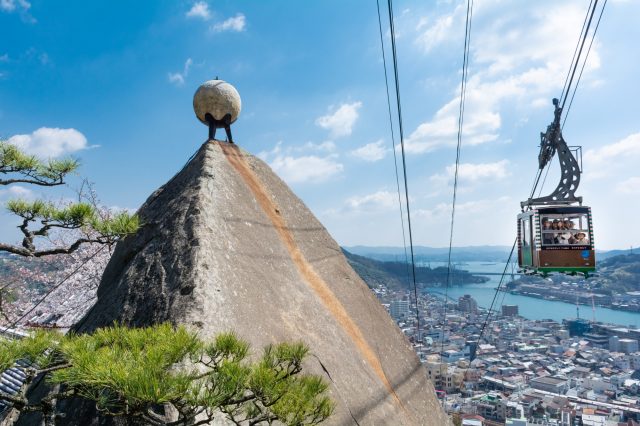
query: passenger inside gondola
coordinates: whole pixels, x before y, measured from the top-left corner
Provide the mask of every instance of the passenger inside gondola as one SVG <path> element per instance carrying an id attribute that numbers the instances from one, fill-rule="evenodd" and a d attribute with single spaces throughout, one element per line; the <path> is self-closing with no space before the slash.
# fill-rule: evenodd
<path id="1" fill-rule="evenodd" d="M 580 245 L 584 246 L 589 244 L 588 232 L 586 228 L 587 224 L 586 218 L 579 215 L 569 217 L 565 217 L 550 215 L 541 218 L 541 230 L 542 244 L 545 246 L 563 246 Z"/>
<path id="2" fill-rule="evenodd" d="M 586 234 L 582 232 L 580 232 L 575 235 L 575 244 L 580 245 L 587 245 L 589 244 L 589 240 Z"/>
<path id="3" fill-rule="evenodd" d="M 566 221 L 562 222 L 563 221 L 559 221 L 560 225 L 559 230 L 562 231 L 556 234 L 555 235 L 556 244 L 561 245 L 567 245 L 571 244 L 572 235 L 569 231 L 566 226 Z"/>
<path id="4" fill-rule="evenodd" d="M 549 245 L 554 244 L 554 238 L 552 226 L 552 222 L 550 222 L 548 218 L 546 218 L 546 217 L 542 219 L 542 234 L 543 244 L 545 245 Z"/>

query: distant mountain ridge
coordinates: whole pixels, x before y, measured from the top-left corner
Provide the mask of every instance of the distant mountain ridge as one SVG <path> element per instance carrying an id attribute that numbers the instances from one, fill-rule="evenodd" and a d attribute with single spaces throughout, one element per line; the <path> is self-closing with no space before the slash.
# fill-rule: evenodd
<path id="1" fill-rule="evenodd" d="M 602 251 L 596 250 L 596 259 L 601 260 L 603 260 L 618 256 L 622 256 L 626 255 L 633 254 L 633 249 L 630 250 L 628 249 L 621 250 L 617 249 L 613 249 L 615 250 Z M 640 253 L 640 249 L 636 249 L 635 252 L 636 254 Z"/>
<path id="2" fill-rule="evenodd" d="M 599 263 L 598 271 L 603 282 L 601 288 L 606 292 L 614 294 L 629 291 L 636 291 L 640 290 L 640 253 L 629 254 L 624 253 L 618 255 L 612 256 Z"/>
<path id="3" fill-rule="evenodd" d="M 452 260 L 457 262 L 462 261 L 505 261 L 508 257 L 511 247 L 503 246 L 471 246 L 467 247 L 454 247 L 452 250 Z M 381 246 L 377 247 L 365 246 L 345 246 L 342 248 L 351 253 L 382 261 L 392 261 L 405 262 L 405 250 L 403 247 Z M 448 261 L 448 247 L 439 248 L 423 246 L 414 246 L 414 254 L 417 261 Z"/>
<path id="4" fill-rule="evenodd" d="M 412 284 L 409 283 L 410 271 L 408 266 L 405 262 L 387 261 L 380 261 L 367 257 L 354 254 L 347 251 L 343 247 L 342 251 L 350 265 L 367 284 L 371 288 L 383 286 L 392 290 L 405 290 L 410 288 Z M 418 285 L 444 285 L 447 281 L 447 267 L 441 267 L 433 268 L 422 266 L 416 266 L 416 281 Z M 473 275 L 466 271 L 457 269 L 453 271 L 450 281 L 453 285 L 487 282 L 487 277 Z"/>
<path id="5" fill-rule="evenodd" d="M 482 246 L 465 246 L 452 248 L 452 261 L 456 262 L 477 261 L 482 261 L 505 262 L 510 254 L 511 247 L 498 245 L 484 245 Z M 342 246 L 343 249 L 353 254 L 370 258 L 382 261 L 396 261 L 401 262 L 405 261 L 405 248 L 401 247 L 387 246 L 366 246 L 358 245 L 356 246 Z M 414 246 L 414 253 L 416 260 L 421 262 L 430 261 L 437 262 L 439 261 L 444 262 L 448 261 L 448 247 L 440 247 Z M 615 249 L 613 250 L 596 250 L 597 259 L 604 260 L 614 256 L 629 254 L 630 249 Z M 408 255 L 408 247 L 406 252 Z M 636 252 L 640 252 L 639 248 Z"/>

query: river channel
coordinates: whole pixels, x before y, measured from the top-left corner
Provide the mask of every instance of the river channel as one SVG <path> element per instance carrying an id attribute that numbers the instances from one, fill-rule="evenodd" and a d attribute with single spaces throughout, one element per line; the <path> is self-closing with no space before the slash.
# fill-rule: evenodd
<path id="1" fill-rule="evenodd" d="M 552 319 L 559 322 L 566 318 L 576 318 L 576 305 L 559 301 L 550 301 L 531 297 L 500 292 L 496 299 L 494 308 L 499 310 L 501 304 L 518 305 L 520 315 L 529 319 Z M 471 295 L 477 302 L 480 307 L 489 308 L 500 280 L 500 275 L 486 275 L 489 281 L 481 284 L 467 284 L 463 286 L 453 286 L 448 289 L 448 297 L 455 299 L 466 294 Z M 640 326 L 640 313 L 614 310 L 595 306 L 595 317 L 596 321 L 611 323 L 623 326 Z M 456 268 L 470 271 L 478 275 L 485 273 L 502 273 L 505 267 L 505 263 L 477 262 L 467 262 L 456 264 Z M 592 306 L 580 305 L 580 317 L 589 320 L 593 320 Z M 441 297 L 445 289 L 441 287 L 430 287 L 425 291 Z M 435 267 L 440 266 L 446 266 L 446 263 L 438 262 L 428 262 L 420 265 Z M 511 278 L 505 277 L 505 284 Z M 507 270 L 511 272 L 511 266 Z"/>

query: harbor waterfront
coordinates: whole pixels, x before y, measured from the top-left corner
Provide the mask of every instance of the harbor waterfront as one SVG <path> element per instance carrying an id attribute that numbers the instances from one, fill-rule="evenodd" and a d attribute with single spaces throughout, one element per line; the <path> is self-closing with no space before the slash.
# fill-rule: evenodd
<path id="1" fill-rule="evenodd" d="M 514 294 L 500 292 L 494 305 L 494 309 L 500 310 L 500 304 L 518 305 L 520 315 L 528 319 L 552 319 L 561 323 L 564 318 L 576 318 L 576 305 L 559 301 L 554 301 Z M 461 286 L 450 286 L 447 293 L 450 298 L 456 300 L 467 293 L 477 301 L 479 307 L 489 308 L 500 280 L 500 275 L 485 275 L 490 280 L 481 284 L 465 284 Z M 602 322 L 634 327 L 640 326 L 640 313 L 616 310 L 595 306 L 595 320 Z M 467 270 L 477 275 L 502 273 L 505 267 L 505 263 L 477 262 L 466 262 L 462 264 L 456 264 L 456 269 Z M 589 320 L 593 320 L 593 313 L 591 305 L 580 305 L 580 317 Z M 426 292 L 443 297 L 445 288 L 441 287 L 426 287 Z M 447 266 L 445 262 L 429 262 L 422 265 L 434 267 Z M 511 278 L 511 265 L 508 269 L 509 276 L 505 277 L 504 286 Z"/>

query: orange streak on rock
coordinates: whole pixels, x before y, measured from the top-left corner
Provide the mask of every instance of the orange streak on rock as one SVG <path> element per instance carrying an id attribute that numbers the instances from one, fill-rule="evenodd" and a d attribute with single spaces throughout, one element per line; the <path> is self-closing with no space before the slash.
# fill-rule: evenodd
<path id="1" fill-rule="evenodd" d="M 364 337 L 360 329 L 349 315 L 343 305 L 324 281 L 305 258 L 283 219 L 278 212 L 276 204 L 272 201 L 263 185 L 244 160 L 241 152 L 236 146 L 225 143 L 218 142 L 229 162 L 241 176 L 256 198 L 262 209 L 270 220 L 289 253 L 300 274 L 316 293 L 325 306 L 338 322 L 357 347 L 367 362 L 382 382 L 393 399 L 405 410 L 402 404 L 385 374 L 380 361 L 375 353 Z"/>

